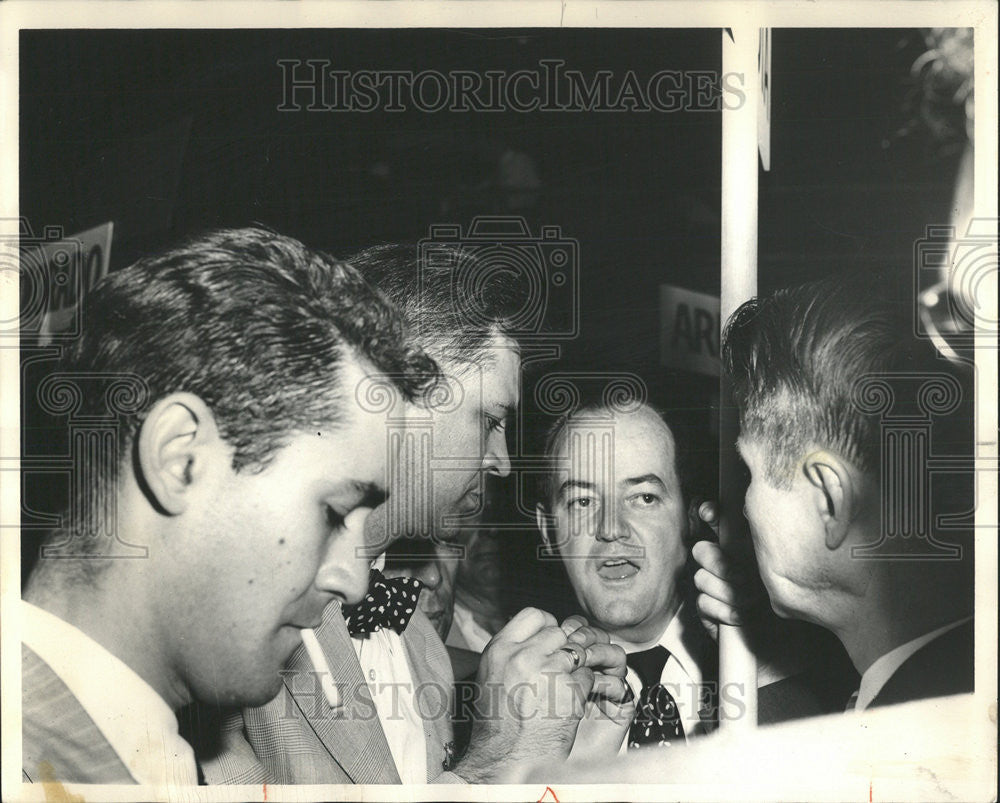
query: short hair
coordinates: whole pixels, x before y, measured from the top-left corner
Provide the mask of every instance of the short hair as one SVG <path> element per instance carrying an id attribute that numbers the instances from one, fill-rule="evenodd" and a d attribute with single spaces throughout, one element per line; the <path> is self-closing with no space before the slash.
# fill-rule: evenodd
<path id="1" fill-rule="evenodd" d="M 260 472 L 292 432 L 329 428 L 341 420 L 345 403 L 354 402 L 354 390 L 337 387 L 342 363 L 355 357 L 388 376 L 406 398 L 413 398 L 438 377 L 437 365 L 421 350 L 403 342 L 403 325 L 387 300 L 367 284 L 354 269 L 295 240 L 261 228 L 214 231 L 107 276 L 84 302 L 81 337 L 67 350 L 58 370 L 87 378 L 79 383 L 82 394 L 78 415 L 108 418 L 108 396 L 122 377 L 134 377 L 141 386 L 126 411 L 117 410 L 123 464 L 130 453 L 142 421 L 157 400 L 173 392 L 186 391 L 198 395 L 213 412 L 222 438 L 234 448 L 233 469 Z M 110 465 L 104 481 L 113 485 L 123 465 Z"/>
<path id="2" fill-rule="evenodd" d="M 493 360 L 488 346 L 498 333 L 516 340 L 516 333 L 512 321 L 521 307 L 526 288 L 504 271 L 490 271 L 472 250 L 457 245 L 435 244 L 433 261 L 424 257 L 418 244 L 385 244 L 368 248 L 348 257 L 346 261 L 387 296 L 400 312 L 413 339 L 437 359 L 450 363 L 481 363 Z M 474 293 L 460 279 L 474 277 Z"/>
<path id="3" fill-rule="evenodd" d="M 866 472 L 877 472 L 880 464 L 880 431 L 877 416 L 864 413 L 854 399 L 856 381 L 867 375 L 889 376 L 893 374 L 943 370 L 930 342 L 914 336 L 911 292 L 901 291 L 896 280 L 888 275 L 855 276 L 850 274 L 782 290 L 744 303 L 730 317 L 723 334 L 722 362 L 724 371 L 731 383 L 743 433 L 765 443 L 769 482 L 785 488 L 797 461 L 811 445 L 835 450 Z"/>
<path id="4" fill-rule="evenodd" d="M 669 408 L 659 407 L 646 400 L 625 401 L 618 399 L 611 401 L 601 396 L 590 396 L 583 394 L 579 403 L 568 413 L 558 416 L 547 429 L 544 440 L 544 473 L 540 476 L 538 486 L 538 501 L 546 508 L 550 508 L 556 490 L 555 479 L 557 468 L 555 453 L 560 447 L 564 432 L 573 421 L 602 420 L 615 415 L 636 412 L 641 409 L 648 409 L 660 418 L 671 434 L 674 445 L 674 468 L 680 487 L 683 501 L 686 505 L 697 495 L 703 492 L 703 470 L 692 447 L 688 428 L 677 413 Z"/>

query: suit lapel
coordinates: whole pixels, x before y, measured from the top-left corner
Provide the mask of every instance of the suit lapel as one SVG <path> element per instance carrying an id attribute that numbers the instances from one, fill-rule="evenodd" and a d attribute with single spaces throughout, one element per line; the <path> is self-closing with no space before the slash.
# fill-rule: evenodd
<path id="1" fill-rule="evenodd" d="M 334 682 L 340 694 L 341 707 L 336 710 L 329 709 L 323 701 L 319 701 L 322 716 L 315 716 L 317 704 L 313 694 L 296 690 L 286 676 L 286 686 L 328 752 L 354 783 L 378 784 L 397 784 L 401 782 L 345 622 L 339 604 L 327 605 L 322 625 L 316 630 L 317 639 L 322 647 Z M 304 647 L 299 647 L 288 666 L 298 672 L 312 672 L 313 668 Z"/>

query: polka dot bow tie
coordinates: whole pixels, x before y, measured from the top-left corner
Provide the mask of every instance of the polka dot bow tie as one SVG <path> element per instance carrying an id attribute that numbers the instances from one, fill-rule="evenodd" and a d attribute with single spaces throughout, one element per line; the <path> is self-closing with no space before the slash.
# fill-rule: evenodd
<path id="1" fill-rule="evenodd" d="M 422 585 L 420 581 L 410 577 L 386 578 L 378 569 L 371 569 L 368 594 L 359 604 L 343 610 L 350 636 L 358 636 L 376 632 L 383 628 L 393 629 L 398 635 L 404 631 L 416 607 Z"/>

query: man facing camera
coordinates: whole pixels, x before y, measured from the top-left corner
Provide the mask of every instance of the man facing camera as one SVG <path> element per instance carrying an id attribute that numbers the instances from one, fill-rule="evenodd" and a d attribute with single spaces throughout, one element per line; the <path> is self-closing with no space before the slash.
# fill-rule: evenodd
<path id="1" fill-rule="evenodd" d="M 357 603 L 366 593 L 370 555 L 365 554 L 364 525 L 368 512 L 384 498 L 384 417 L 345 402 L 367 376 L 393 382 L 402 395 L 412 398 L 437 371 L 432 360 L 404 343 L 397 314 L 351 269 L 284 237 L 257 228 L 212 233 L 107 277 L 86 301 L 81 335 L 39 392 L 76 419 L 115 424 L 117 437 L 101 441 L 58 529 L 49 536 L 25 589 L 22 662 L 24 775 L 28 780 L 96 783 L 197 784 L 192 748 L 179 734 L 175 711 L 195 699 L 233 705 L 265 703 L 281 689 L 281 667 L 330 602 Z"/>
<path id="2" fill-rule="evenodd" d="M 605 630 L 628 653 L 628 681 L 639 707 L 627 734 L 627 746 L 679 744 L 714 727 L 713 694 L 717 654 L 691 603 L 685 601 L 689 525 L 689 487 L 686 462 L 673 431 L 653 408 L 643 402 L 619 409 L 598 402 L 584 405 L 556 422 L 549 434 L 545 451 L 551 465 L 543 486 L 543 501 L 537 506 L 537 522 L 546 545 L 561 558 L 584 615 L 597 627 Z"/>
<path id="3" fill-rule="evenodd" d="M 724 338 L 724 366 L 732 381 L 741 419 L 739 450 L 752 475 L 744 504 L 760 572 L 773 608 L 781 616 L 815 622 L 836 634 L 862 678 L 850 708 L 865 708 L 973 690 L 972 564 L 969 540 L 963 545 L 943 528 L 946 513 L 968 515 L 972 495 L 929 476 L 929 455 L 969 437 L 952 431 L 963 384 L 958 373 L 935 353 L 930 342 L 913 337 L 910 305 L 891 300 L 902 296 L 866 278 L 866 293 L 844 278 L 789 289 L 743 304 L 730 319 Z M 722 552 L 710 545 L 701 545 L 695 555 L 707 571 L 699 573 L 700 605 L 723 621 L 730 621 L 732 593 Z"/>

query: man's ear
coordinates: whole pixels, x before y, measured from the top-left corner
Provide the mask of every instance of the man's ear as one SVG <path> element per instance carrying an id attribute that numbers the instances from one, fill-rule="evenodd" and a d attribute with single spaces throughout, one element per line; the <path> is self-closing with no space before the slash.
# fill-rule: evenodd
<path id="1" fill-rule="evenodd" d="M 827 548 L 833 550 L 839 548 L 846 538 L 857 508 L 858 502 L 856 491 L 848 465 L 838 456 L 827 451 L 819 451 L 811 454 L 804 461 L 803 472 L 813 491 L 813 498 L 816 510 L 824 526 Z"/>
<path id="2" fill-rule="evenodd" d="M 536 523 L 542 539 L 546 547 L 550 554 L 556 554 L 555 546 L 551 537 L 552 522 L 550 514 L 542 504 L 538 503 L 535 507 Z"/>
<path id="3" fill-rule="evenodd" d="M 173 393 L 159 400 L 152 408 L 140 427 L 137 443 L 137 459 L 142 481 L 162 510 L 171 515 L 177 515 L 185 511 L 191 498 L 191 491 L 204 476 L 212 461 L 218 458 L 224 445 L 219 436 L 214 416 L 206 404 L 196 395 L 189 393 Z"/>

